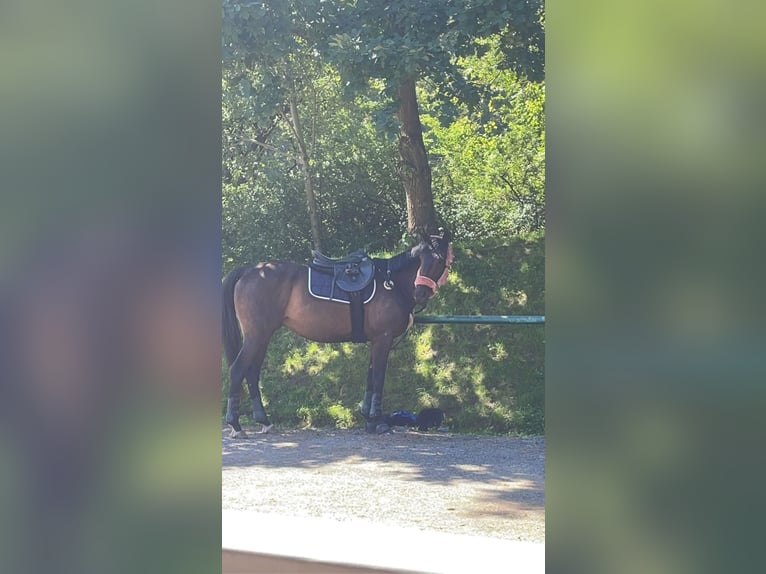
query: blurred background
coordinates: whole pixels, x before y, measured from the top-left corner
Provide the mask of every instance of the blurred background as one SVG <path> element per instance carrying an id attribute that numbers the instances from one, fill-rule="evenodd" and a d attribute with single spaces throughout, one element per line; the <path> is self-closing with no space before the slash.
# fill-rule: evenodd
<path id="1" fill-rule="evenodd" d="M 221 274 L 221 23 L 219 4 L 181 1 L 114 3 L 30 3 L 5 1 L 0 20 L 0 191 L 0 374 L 1 378 L 0 569 L 7 572 L 216 571 L 220 563 L 220 410 L 218 284 Z M 553 2 L 547 4 L 546 396 L 548 569 L 555 572 L 709 572 L 750 570 L 760 562 L 763 465 L 764 362 L 762 240 L 765 87 L 763 6 L 754 2 Z"/>
<path id="2" fill-rule="evenodd" d="M 763 310 L 764 274 L 761 262 L 764 166 L 765 40 L 758 27 L 764 16 L 764 6 L 753 1 L 731 5 L 718 2 L 553 2 L 547 2 L 548 100 L 546 301 L 547 567 L 555 572 L 715 572 L 751 569 L 760 562 L 760 511 L 763 506 L 762 414 L 766 405 Z"/>
<path id="3" fill-rule="evenodd" d="M 0 379 L 2 383 L 0 450 L 0 569 L 4 572 L 211 572 L 220 568 L 219 315 L 220 241 L 220 7 L 214 3 L 196 1 L 33 3 L 9 1 L 0 8 L 0 191 Z"/>

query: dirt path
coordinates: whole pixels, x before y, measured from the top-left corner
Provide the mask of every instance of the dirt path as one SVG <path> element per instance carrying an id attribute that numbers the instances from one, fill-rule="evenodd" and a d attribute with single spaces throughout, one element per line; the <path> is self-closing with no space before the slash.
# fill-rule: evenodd
<path id="1" fill-rule="evenodd" d="M 436 531 L 536 542 L 544 542 L 544 488 L 545 438 L 483 437 L 409 431 L 370 436 L 362 430 L 277 430 L 265 435 L 251 435 L 248 439 L 230 439 L 224 428 L 222 443 L 222 508 L 229 510 L 248 510 L 283 516 L 332 518 L 339 521 L 362 520 L 395 526 L 407 526 Z"/>

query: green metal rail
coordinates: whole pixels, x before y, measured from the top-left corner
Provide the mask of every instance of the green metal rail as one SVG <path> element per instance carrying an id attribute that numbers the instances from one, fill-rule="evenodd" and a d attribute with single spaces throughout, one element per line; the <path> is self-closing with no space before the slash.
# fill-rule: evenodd
<path id="1" fill-rule="evenodd" d="M 429 316 L 415 315 L 414 322 L 417 324 L 545 324 L 545 316 L 500 315 L 468 315 L 446 316 Z"/>

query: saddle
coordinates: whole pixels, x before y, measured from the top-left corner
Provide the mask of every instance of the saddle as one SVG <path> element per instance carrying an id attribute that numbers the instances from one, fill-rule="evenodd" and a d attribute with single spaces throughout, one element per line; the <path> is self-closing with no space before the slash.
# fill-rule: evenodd
<path id="1" fill-rule="evenodd" d="M 321 296 L 313 290 L 311 271 L 309 275 L 309 291 L 312 295 L 336 301 L 348 301 L 350 309 L 352 327 L 351 340 L 355 342 L 365 342 L 364 325 L 364 303 L 370 300 L 374 294 L 375 285 L 373 283 L 376 269 L 373 261 L 364 251 L 356 251 L 344 257 L 336 259 L 330 258 L 317 251 L 312 251 L 313 259 L 309 266 L 316 273 L 330 277 L 329 296 L 325 293 Z M 346 293 L 346 295 L 336 294 L 336 289 Z"/>
<path id="2" fill-rule="evenodd" d="M 311 267 L 321 272 L 333 275 L 335 286 L 346 292 L 355 292 L 364 289 L 372 280 L 375 274 L 375 266 L 373 260 L 363 251 L 356 251 L 344 257 L 335 259 L 328 257 L 317 251 L 312 251 L 313 259 L 311 263 Z"/>

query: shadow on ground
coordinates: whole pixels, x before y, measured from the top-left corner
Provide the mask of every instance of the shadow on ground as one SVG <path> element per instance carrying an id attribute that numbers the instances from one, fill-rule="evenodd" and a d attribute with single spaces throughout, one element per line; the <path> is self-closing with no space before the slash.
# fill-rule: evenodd
<path id="1" fill-rule="evenodd" d="M 357 471 L 367 467 L 376 478 L 413 481 L 445 485 L 467 485 L 480 491 L 474 508 L 460 508 L 463 513 L 477 512 L 501 515 L 522 511 L 542 510 L 544 506 L 545 441 L 543 437 L 520 438 L 516 437 L 474 436 L 406 431 L 371 436 L 360 429 L 344 430 L 282 430 L 265 434 L 250 434 L 249 439 L 231 439 L 224 428 L 222 469 L 247 467 L 314 470 L 320 476 L 324 470 L 344 465 Z"/>

